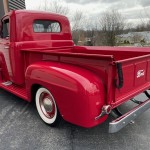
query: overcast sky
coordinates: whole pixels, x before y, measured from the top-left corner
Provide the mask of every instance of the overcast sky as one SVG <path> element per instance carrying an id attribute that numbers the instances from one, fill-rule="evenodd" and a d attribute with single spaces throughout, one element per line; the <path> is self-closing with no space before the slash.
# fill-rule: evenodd
<path id="1" fill-rule="evenodd" d="M 67 7 L 71 10 L 70 13 L 75 11 L 77 10 L 81 10 L 87 15 L 91 17 L 89 18 L 97 19 L 97 17 L 101 15 L 103 12 L 108 10 L 115 9 L 119 11 L 127 20 L 128 21 L 136 24 L 138 21 L 138 23 L 142 22 L 141 19 L 143 20 L 149 18 L 150 18 L 150 0 L 62 0 L 64 5 L 69 6 Z M 27 9 L 38 9 L 41 4 L 42 6 L 42 2 L 45 0 L 25 0 Z M 53 1 L 51 0 L 47 0 L 48 2 Z"/>

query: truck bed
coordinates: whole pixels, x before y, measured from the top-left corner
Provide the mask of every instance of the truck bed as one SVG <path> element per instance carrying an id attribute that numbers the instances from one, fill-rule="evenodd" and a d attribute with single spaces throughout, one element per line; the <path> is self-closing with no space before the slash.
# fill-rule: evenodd
<path id="1" fill-rule="evenodd" d="M 108 47 L 82 47 L 77 46 L 73 47 L 50 48 L 38 50 L 34 49 L 26 50 L 22 50 L 26 60 L 28 59 L 27 63 L 25 67 L 26 68 L 31 64 L 40 61 L 40 60 L 45 61 L 52 61 L 74 65 L 88 69 L 95 73 L 103 82 L 106 89 L 106 98 L 107 104 L 111 104 L 114 108 L 121 104 L 132 98 L 138 94 L 150 88 L 150 55 L 147 48 L 126 48 L 116 47 L 112 48 Z M 119 71 L 123 72 L 122 73 L 122 79 L 123 84 L 119 89 L 116 85 L 118 84 L 120 76 Z M 121 68 L 117 68 L 118 64 L 120 64 Z"/>

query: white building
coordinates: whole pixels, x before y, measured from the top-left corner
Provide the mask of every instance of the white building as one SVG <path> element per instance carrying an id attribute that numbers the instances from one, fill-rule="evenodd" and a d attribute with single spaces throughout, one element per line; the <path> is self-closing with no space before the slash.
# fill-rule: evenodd
<path id="1" fill-rule="evenodd" d="M 125 43 L 123 44 L 127 43 L 131 44 L 138 43 L 142 43 L 142 42 L 146 44 L 150 44 L 150 31 L 145 31 L 143 32 L 130 32 L 127 34 L 118 35 L 116 38 L 117 39 L 117 43 Z"/>

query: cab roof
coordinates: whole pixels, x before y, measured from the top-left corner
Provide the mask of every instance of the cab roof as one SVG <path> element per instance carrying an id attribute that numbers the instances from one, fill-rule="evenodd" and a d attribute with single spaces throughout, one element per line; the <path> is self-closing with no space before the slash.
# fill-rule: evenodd
<path id="1" fill-rule="evenodd" d="M 36 15 L 39 15 L 40 14 L 54 16 L 64 18 L 68 19 L 67 18 L 67 17 L 63 15 L 56 13 L 44 11 L 32 10 L 13 10 L 9 12 L 3 17 L 4 19 L 4 17 L 9 15 L 9 16 L 13 14 L 17 14 L 30 15 L 34 15 L 32 14 Z"/>

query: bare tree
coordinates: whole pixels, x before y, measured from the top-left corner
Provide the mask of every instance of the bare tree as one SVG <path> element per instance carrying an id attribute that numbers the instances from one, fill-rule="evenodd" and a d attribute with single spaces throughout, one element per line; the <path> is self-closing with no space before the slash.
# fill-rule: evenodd
<path id="1" fill-rule="evenodd" d="M 150 16 L 148 7 L 143 7 L 143 11 L 142 9 L 140 16 L 139 17 L 140 23 L 132 30 L 138 32 L 142 32 L 144 36 L 144 39 L 140 41 L 144 44 L 142 45 L 145 46 L 145 41 L 148 41 L 149 43 L 150 37 L 149 39 L 150 35 L 149 37 L 150 32 L 149 34 L 150 28 Z"/>
<path id="2" fill-rule="evenodd" d="M 83 21 L 84 16 L 82 11 L 76 11 L 74 15 L 73 13 L 73 16 L 71 20 L 72 24 L 72 33 L 73 39 L 76 45 L 77 43 L 78 45 L 78 42 L 80 38 L 82 29 Z"/>
<path id="3" fill-rule="evenodd" d="M 73 13 L 72 22 L 72 30 L 74 31 L 80 29 L 81 29 L 81 27 L 83 23 L 83 16 L 84 18 L 83 13 L 82 11 L 78 11 L 78 9 L 75 13 L 74 15 Z"/>
<path id="4" fill-rule="evenodd" d="M 150 19 L 147 23 L 147 31 L 150 31 Z"/>
<path id="5" fill-rule="evenodd" d="M 67 15 L 69 13 L 69 9 L 67 5 L 66 7 L 63 2 L 64 1 L 58 0 L 53 0 L 49 2 L 48 0 L 44 0 L 43 5 L 40 5 L 39 8 L 41 10 L 48 11 L 61 14 L 63 15 Z"/>
<path id="6" fill-rule="evenodd" d="M 110 10 L 112 11 L 107 11 L 102 14 L 102 16 L 99 21 L 101 30 L 102 31 L 101 33 L 103 36 L 102 41 L 103 39 L 103 44 L 106 45 L 111 46 L 115 46 L 116 44 L 116 35 L 118 35 L 122 33 L 123 33 L 124 27 L 125 29 L 125 24 L 123 16 L 117 11 L 115 10 Z"/>
<path id="7" fill-rule="evenodd" d="M 88 40 L 86 42 L 85 40 L 85 45 L 91 46 L 95 46 L 97 42 L 98 37 L 97 39 L 98 31 L 98 25 L 97 27 L 98 23 L 97 19 L 93 20 L 92 19 L 87 17 L 85 21 L 84 20 L 84 25 L 85 29 L 84 27 L 85 33 L 85 35 Z"/>

